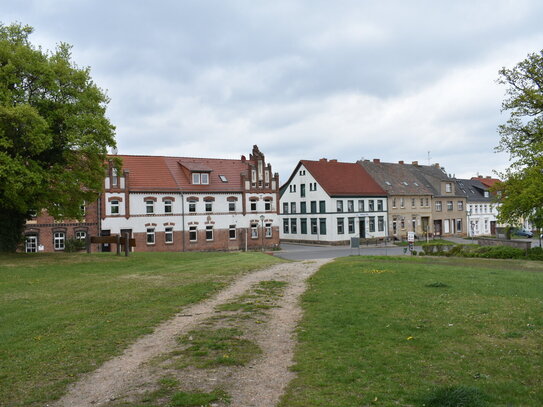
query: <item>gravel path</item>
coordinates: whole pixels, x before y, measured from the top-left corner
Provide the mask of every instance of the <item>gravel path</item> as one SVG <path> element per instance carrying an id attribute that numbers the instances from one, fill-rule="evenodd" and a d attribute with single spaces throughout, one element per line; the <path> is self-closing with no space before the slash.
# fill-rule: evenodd
<path id="1" fill-rule="evenodd" d="M 80 381 L 70 387 L 67 394 L 53 405 L 57 407 L 73 407 L 100 406 L 131 393 L 140 392 L 153 378 L 146 365 L 151 359 L 169 352 L 176 347 L 176 338 L 194 328 L 214 314 L 215 307 L 228 302 L 245 292 L 258 282 L 271 279 L 285 281 L 288 285 L 277 307 L 270 312 L 270 321 L 262 326 L 261 331 L 257 333 L 257 342 L 264 353 L 247 366 L 237 368 L 231 376 L 231 384 L 227 392 L 232 396 L 231 405 L 238 407 L 274 407 L 294 374 L 287 369 L 291 366 L 295 342 L 293 332 L 301 316 L 299 297 L 306 290 L 306 279 L 331 259 L 321 259 L 313 261 L 280 264 L 245 275 L 210 299 L 185 309 L 174 317 L 158 326 L 153 333 L 143 337 L 132 345 L 121 355 L 107 362 L 95 371 L 82 377 Z"/>

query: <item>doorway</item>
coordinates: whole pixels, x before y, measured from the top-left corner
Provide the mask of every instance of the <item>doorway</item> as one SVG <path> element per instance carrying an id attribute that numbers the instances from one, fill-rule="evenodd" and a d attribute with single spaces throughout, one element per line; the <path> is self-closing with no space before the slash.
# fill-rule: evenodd
<path id="1" fill-rule="evenodd" d="M 360 219 L 359 223 L 360 237 L 361 238 L 365 238 L 366 236 L 366 232 L 365 219 Z"/>

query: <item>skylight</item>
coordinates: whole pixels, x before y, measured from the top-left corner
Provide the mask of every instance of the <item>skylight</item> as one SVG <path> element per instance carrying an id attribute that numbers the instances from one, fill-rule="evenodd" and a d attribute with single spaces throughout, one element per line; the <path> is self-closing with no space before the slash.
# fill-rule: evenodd
<path id="1" fill-rule="evenodd" d="M 401 183 L 406 186 L 408 186 L 408 183 L 404 181 Z"/>
<path id="2" fill-rule="evenodd" d="M 416 182 L 414 182 L 414 185 L 418 187 L 420 185 Z"/>
<path id="3" fill-rule="evenodd" d="M 391 186 L 391 183 L 389 181 L 385 181 L 385 184 L 389 186 Z"/>
<path id="4" fill-rule="evenodd" d="M 226 176 L 224 175 L 219 175 L 220 180 L 225 183 L 229 181 L 228 180 Z"/>

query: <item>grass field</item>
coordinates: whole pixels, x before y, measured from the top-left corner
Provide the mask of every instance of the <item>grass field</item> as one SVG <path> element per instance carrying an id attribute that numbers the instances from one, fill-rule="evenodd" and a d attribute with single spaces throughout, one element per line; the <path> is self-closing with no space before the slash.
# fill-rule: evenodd
<path id="1" fill-rule="evenodd" d="M 354 258 L 340 259 L 322 268 L 310 281 L 310 288 L 303 298 L 304 318 L 299 333 L 295 370 L 298 374 L 280 403 L 282 407 L 420 406 L 425 405 L 456 406 L 461 404 L 448 404 L 442 399 L 460 395 L 477 395 L 482 397 L 462 406 L 481 406 L 486 396 L 487 406 L 543 406 L 543 265 L 539 262 L 442 258 Z M 443 398 L 432 405 L 428 401 L 433 396 Z"/>
<path id="2" fill-rule="evenodd" d="M 91 371 L 113 355 L 120 354 L 127 345 L 143 334 L 151 332 L 152 328 L 178 311 L 182 306 L 202 300 L 227 284 L 235 275 L 278 262 L 277 258 L 257 253 L 136 253 L 128 258 L 102 254 L 0 255 L 0 406 L 43 406 L 48 401 L 58 398 L 81 373 Z"/>

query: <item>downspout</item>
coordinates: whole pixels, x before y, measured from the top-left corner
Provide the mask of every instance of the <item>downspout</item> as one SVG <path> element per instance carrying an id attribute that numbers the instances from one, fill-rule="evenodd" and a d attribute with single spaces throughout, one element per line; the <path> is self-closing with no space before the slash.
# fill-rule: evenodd
<path id="1" fill-rule="evenodd" d="M 184 197 L 183 192 L 181 192 L 182 212 L 182 250 L 184 253 L 185 249 L 185 216 L 184 201 Z"/>

